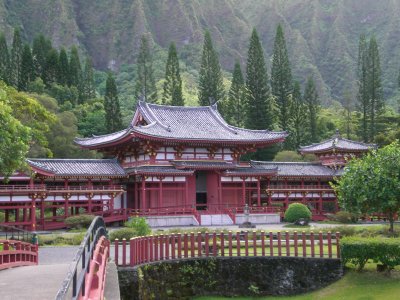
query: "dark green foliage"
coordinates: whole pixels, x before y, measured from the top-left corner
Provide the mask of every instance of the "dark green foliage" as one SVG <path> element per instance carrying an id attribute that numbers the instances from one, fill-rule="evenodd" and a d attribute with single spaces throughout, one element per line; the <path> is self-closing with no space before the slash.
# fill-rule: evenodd
<path id="1" fill-rule="evenodd" d="M 182 80 L 180 74 L 179 61 L 178 59 L 176 47 L 174 43 L 171 43 L 169 48 L 167 64 L 166 63 L 165 79 L 164 83 L 162 99 L 162 103 L 167 105 L 182 106 L 184 105 L 184 101 L 182 93 Z"/>
<path id="2" fill-rule="evenodd" d="M 19 89 L 25 91 L 27 90 L 29 83 L 35 79 L 35 74 L 32 55 L 30 47 L 27 43 L 24 47 L 23 54 L 22 53 L 21 80 L 19 85 Z"/>
<path id="3" fill-rule="evenodd" d="M 304 93 L 304 101 L 307 107 L 308 130 L 309 130 L 311 142 L 318 142 L 317 129 L 317 124 L 318 114 L 320 107 L 320 103 L 314 82 L 312 78 L 313 77 L 309 77 L 307 81 Z"/>
<path id="4" fill-rule="evenodd" d="M 357 71 L 358 77 L 358 93 L 357 98 L 361 110 L 362 118 L 362 131 L 363 141 L 366 142 L 368 141 L 368 112 L 369 104 L 368 91 L 367 68 L 368 68 L 367 63 L 368 61 L 367 44 L 365 35 L 361 35 L 359 40 L 358 57 L 358 67 Z"/>
<path id="5" fill-rule="evenodd" d="M 43 71 L 42 77 L 45 84 L 49 87 L 51 84 L 56 83 L 59 77 L 58 75 L 59 69 L 59 63 L 58 58 L 59 60 L 59 55 L 56 49 L 52 49 L 47 53 L 46 62 Z"/>
<path id="6" fill-rule="evenodd" d="M 78 102 L 79 104 L 83 103 L 83 89 L 82 70 L 80 60 L 77 48 L 74 45 L 71 49 L 69 64 L 69 86 L 75 86 L 78 90 Z"/>
<path id="7" fill-rule="evenodd" d="M 150 234 L 151 233 L 151 229 L 146 220 L 144 217 L 132 217 L 128 221 L 124 223 L 124 226 L 135 230 L 138 236 L 145 236 Z"/>
<path id="8" fill-rule="evenodd" d="M 96 94 L 94 83 L 94 73 L 91 59 L 87 57 L 85 64 L 83 75 L 83 99 L 84 101 L 90 99 L 95 98 Z"/>
<path id="9" fill-rule="evenodd" d="M 58 80 L 59 84 L 63 85 L 67 85 L 69 80 L 69 65 L 68 58 L 66 50 L 62 47 L 60 50 L 59 57 L 59 63 Z"/>
<path id="10" fill-rule="evenodd" d="M 307 127 L 307 115 L 308 115 L 306 103 L 305 103 L 301 94 L 300 85 L 297 80 L 294 84 L 291 104 L 290 113 L 291 117 L 290 128 L 290 135 L 286 138 L 286 143 L 289 149 L 299 149 L 300 146 L 305 144 L 306 142 L 308 132 Z"/>
<path id="11" fill-rule="evenodd" d="M 17 27 L 14 31 L 13 43 L 12 44 L 10 64 L 9 75 L 9 84 L 19 89 L 22 78 L 22 61 L 23 47 L 19 29 Z"/>
<path id="12" fill-rule="evenodd" d="M 292 203 L 285 212 L 285 216 L 284 217 L 287 222 L 293 223 L 299 220 L 300 219 L 310 220 L 311 218 L 311 212 L 306 205 L 299 203 Z"/>
<path id="13" fill-rule="evenodd" d="M 400 239 L 396 238 L 387 238 L 377 237 L 373 238 L 351 237 L 341 239 L 340 244 L 341 257 L 344 264 L 351 263 L 357 266 L 358 270 L 362 270 L 369 259 L 373 260 L 375 262 L 379 262 L 391 269 L 392 269 L 396 266 L 400 265 Z"/>
<path id="14" fill-rule="evenodd" d="M 341 223 L 346 224 L 357 223 L 359 216 L 360 215 L 345 211 L 340 211 L 335 214 L 331 214 L 327 216 L 328 218 L 328 219 Z"/>
<path id="15" fill-rule="evenodd" d="M 220 100 L 223 100 L 225 95 L 223 83 L 223 78 L 221 69 L 218 57 L 218 55 L 213 46 L 211 36 L 208 30 L 204 35 L 204 40 L 201 63 L 199 75 L 198 96 L 200 106 L 206 106 L 211 105 Z"/>
<path id="16" fill-rule="evenodd" d="M 143 97 L 146 102 L 153 103 L 157 102 L 157 91 L 154 76 L 153 66 L 153 62 L 150 48 L 148 39 L 144 36 L 142 36 L 141 43 L 137 60 L 137 74 L 135 86 L 135 98 L 139 99 Z"/>
<path id="17" fill-rule="evenodd" d="M 110 232 L 109 237 L 110 241 L 114 241 L 116 239 L 122 240 L 124 239 L 129 240 L 134 237 L 138 236 L 137 231 L 133 228 L 119 228 L 121 229 L 114 230 Z"/>
<path id="18" fill-rule="evenodd" d="M 106 126 L 108 132 L 114 132 L 120 130 L 122 127 L 120 107 L 118 97 L 117 89 L 114 78 L 111 73 L 109 73 L 106 84 L 106 90 L 104 98 L 104 107 L 106 114 L 105 118 Z"/>
<path id="19" fill-rule="evenodd" d="M 64 222 L 68 228 L 74 229 L 87 228 L 89 227 L 95 217 L 94 215 L 81 214 L 81 215 L 72 216 L 65 219 Z"/>
<path id="20" fill-rule="evenodd" d="M 271 90 L 276 99 L 276 101 L 279 111 L 279 125 L 282 130 L 288 130 L 292 116 L 290 109 L 291 107 L 291 100 L 290 96 L 292 93 L 292 78 L 290 65 L 282 26 L 279 24 L 277 28 L 272 60 L 271 77 Z"/>
<path id="21" fill-rule="evenodd" d="M 246 91 L 245 84 L 239 61 L 236 61 L 234 68 L 232 81 L 231 85 L 227 99 L 223 103 L 221 110 L 225 119 L 229 124 L 240 127 L 243 127 L 246 120 Z"/>
<path id="22" fill-rule="evenodd" d="M 36 36 L 33 42 L 32 51 L 33 58 L 35 69 L 35 73 L 37 77 L 41 77 L 43 80 L 43 73 L 46 63 L 47 56 L 48 52 L 52 49 L 51 41 L 45 38 L 44 35 L 40 34 L 41 35 Z"/>
<path id="23" fill-rule="evenodd" d="M 1 80 L 7 83 L 8 82 L 9 74 L 8 75 L 10 60 L 9 53 L 6 39 L 4 33 L 0 33 L 0 80 Z"/>
<path id="24" fill-rule="evenodd" d="M 246 85 L 247 91 L 246 96 L 247 102 L 246 127 L 250 129 L 272 129 L 273 125 L 273 107 L 268 84 L 268 78 L 264 54 L 256 29 L 253 29 L 252 35 L 251 35 L 247 61 L 246 76 Z"/>

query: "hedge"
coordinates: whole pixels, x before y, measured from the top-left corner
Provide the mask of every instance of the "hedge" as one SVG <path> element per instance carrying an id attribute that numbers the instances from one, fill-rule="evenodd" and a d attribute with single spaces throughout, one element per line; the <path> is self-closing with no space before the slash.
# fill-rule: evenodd
<path id="1" fill-rule="evenodd" d="M 64 220 L 64 222 L 68 228 L 74 229 L 87 228 L 88 228 L 95 217 L 94 215 L 82 214 L 83 215 L 78 215 L 69 217 Z"/>
<path id="2" fill-rule="evenodd" d="M 348 262 L 352 263 L 357 266 L 357 270 L 362 270 L 369 259 L 387 266 L 389 270 L 400 264 L 400 239 L 396 238 L 389 238 L 377 237 L 373 238 L 351 237 L 347 237 L 342 239 L 340 243 L 341 255 L 344 265 Z"/>
<path id="3" fill-rule="evenodd" d="M 285 213 L 285 221 L 292 223 L 296 222 L 300 219 L 310 220 L 312 215 L 310 209 L 309 211 L 308 207 L 303 204 L 299 203 L 291 203 Z"/>

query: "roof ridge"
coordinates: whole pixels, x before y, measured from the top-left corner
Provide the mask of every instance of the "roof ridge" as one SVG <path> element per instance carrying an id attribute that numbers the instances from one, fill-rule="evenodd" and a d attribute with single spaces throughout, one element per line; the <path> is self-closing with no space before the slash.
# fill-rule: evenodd
<path id="1" fill-rule="evenodd" d="M 27 158 L 27 162 L 28 161 L 35 163 L 37 162 L 52 161 L 77 161 L 81 162 L 85 161 L 96 162 L 114 162 L 118 163 L 118 162 L 115 158 L 107 159 L 96 159 L 82 158 L 84 159 L 74 158 Z"/>
<path id="2" fill-rule="evenodd" d="M 156 115 L 152 110 L 149 103 L 145 102 L 144 103 L 144 107 L 146 107 L 147 112 L 150 114 L 153 119 L 157 123 L 166 130 L 169 131 L 170 131 L 170 126 L 163 123 Z M 150 123 L 152 123 L 151 121 Z"/>
<path id="3" fill-rule="evenodd" d="M 131 128 L 131 126 L 130 126 L 126 128 L 115 132 L 102 135 L 94 135 L 91 137 L 75 137 L 74 140 L 76 141 L 80 141 L 89 140 L 95 138 L 100 138 L 114 135 L 120 133 L 125 132 L 123 131 L 128 132 Z"/>
<path id="4" fill-rule="evenodd" d="M 255 161 L 251 160 L 250 163 L 267 164 L 274 164 L 291 165 L 289 164 L 298 165 L 321 165 L 322 167 L 322 164 L 318 162 L 284 162 L 265 161 Z"/>

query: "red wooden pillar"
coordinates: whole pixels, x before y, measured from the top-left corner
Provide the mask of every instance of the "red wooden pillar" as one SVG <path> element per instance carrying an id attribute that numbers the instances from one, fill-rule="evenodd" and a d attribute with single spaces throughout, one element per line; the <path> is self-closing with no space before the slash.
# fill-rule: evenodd
<path id="1" fill-rule="evenodd" d="M 189 185 L 188 176 L 186 176 L 185 179 L 185 207 L 188 207 L 190 205 L 189 200 Z"/>
<path id="2" fill-rule="evenodd" d="M 142 176 L 142 198 L 141 196 L 142 203 L 141 207 L 142 209 L 146 209 L 146 196 L 145 181 L 145 179 L 146 181 L 145 176 Z"/>
<path id="3" fill-rule="evenodd" d="M 268 205 L 269 207 L 272 206 L 272 191 L 270 189 L 270 179 L 268 176 L 267 180 L 267 184 L 268 196 Z"/>
<path id="4" fill-rule="evenodd" d="M 32 197 L 31 208 L 30 216 L 31 224 L 31 231 L 35 231 L 36 229 L 36 200 L 34 196 Z"/>
<path id="5" fill-rule="evenodd" d="M 242 206 L 244 207 L 246 203 L 245 190 L 245 177 L 242 177 Z"/>
<path id="6" fill-rule="evenodd" d="M 218 191 L 218 200 L 219 208 L 223 208 L 222 207 L 224 203 L 223 204 L 222 193 L 222 177 L 220 173 L 218 177 L 219 182 Z"/>
<path id="7" fill-rule="evenodd" d="M 137 177 L 135 175 L 134 180 L 135 180 L 134 185 L 134 209 L 139 209 L 139 196 L 138 185 L 136 179 L 137 181 Z"/>
<path id="8" fill-rule="evenodd" d="M 157 208 L 162 208 L 164 206 L 163 203 L 163 190 L 162 177 L 159 177 L 159 181 L 160 179 L 159 184 L 159 207 Z"/>
<path id="9" fill-rule="evenodd" d="M 259 206 L 260 208 L 261 204 L 261 196 L 260 181 L 260 177 L 257 177 L 257 206 Z"/>
<path id="10" fill-rule="evenodd" d="M 40 203 L 40 221 L 42 225 L 43 230 L 44 228 L 44 224 L 45 222 L 44 217 L 45 217 L 44 210 L 44 197 L 41 197 L 40 200 L 41 200 Z"/>

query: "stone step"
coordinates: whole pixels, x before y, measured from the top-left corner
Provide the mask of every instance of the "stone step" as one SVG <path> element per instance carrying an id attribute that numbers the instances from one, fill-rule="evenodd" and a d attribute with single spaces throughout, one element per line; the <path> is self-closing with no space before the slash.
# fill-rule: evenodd
<path id="1" fill-rule="evenodd" d="M 233 220 L 226 214 L 202 214 L 201 217 L 201 225 L 204 226 L 224 225 L 233 225 Z"/>

